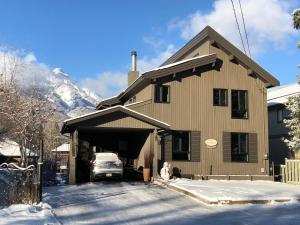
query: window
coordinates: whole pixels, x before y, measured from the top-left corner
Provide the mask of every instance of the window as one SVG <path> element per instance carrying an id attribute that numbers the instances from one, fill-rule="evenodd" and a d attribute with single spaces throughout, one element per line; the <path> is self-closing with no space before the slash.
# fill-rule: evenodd
<path id="1" fill-rule="evenodd" d="M 213 89 L 213 102 L 214 106 L 226 106 L 228 105 L 227 101 L 228 91 L 227 89 Z"/>
<path id="2" fill-rule="evenodd" d="M 134 97 L 130 98 L 128 103 L 131 104 L 136 102 L 136 96 L 132 96 Z"/>
<path id="3" fill-rule="evenodd" d="M 277 109 L 277 121 L 278 123 L 282 123 L 284 118 L 283 117 L 283 109 Z"/>
<path id="4" fill-rule="evenodd" d="M 248 162 L 248 145 L 249 141 L 248 134 L 246 133 L 231 133 L 231 161 L 236 162 Z"/>
<path id="5" fill-rule="evenodd" d="M 248 93 L 247 91 L 239 90 L 232 90 L 231 94 L 232 102 L 232 118 L 241 119 L 247 119 L 248 117 Z"/>
<path id="6" fill-rule="evenodd" d="M 173 140 L 172 159 L 175 160 L 190 160 L 190 132 L 181 132 L 175 131 L 177 132 L 173 132 Z"/>
<path id="7" fill-rule="evenodd" d="M 158 103 L 169 103 L 170 101 L 170 86 L 162 85 L 156 85 L 155 88 L 155 102 Z"/>
<path id="8" fill-rule="evenodd" d="M 291 114 L 290 116 L 291 112 L 290 111 L 284 108 L 280 108 L 282 109 L 277 109 L 277 123 L 283 123 L 283 120 L 285 119 L 289 119 L 291 118 Z"/>

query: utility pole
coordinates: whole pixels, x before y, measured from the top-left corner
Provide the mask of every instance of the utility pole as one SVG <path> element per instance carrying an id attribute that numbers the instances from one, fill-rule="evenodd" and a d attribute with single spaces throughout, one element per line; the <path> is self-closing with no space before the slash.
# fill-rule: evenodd
<path id="1" fill-rule="evenodd" d="M 41 139 L 40 144 L 39 154 L 38 165 L 38 203 L 42 201 L 42 194 L 43 178 L 43 154 L 44 152 L 43 139 Z"/>

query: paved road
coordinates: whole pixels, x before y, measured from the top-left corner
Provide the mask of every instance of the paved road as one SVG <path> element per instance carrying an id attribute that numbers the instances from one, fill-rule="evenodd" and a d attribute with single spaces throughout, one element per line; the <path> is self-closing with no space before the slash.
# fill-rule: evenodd
<path id="1" fill-rule="evenodd" d="M 300 224 L 300 204 L 296 203 L 292 204 L 255 205 L 237 206 L 215 206 L 205 205 L 188 197 L 153 184 L 147 185 L 135 182 L 99 182 L 73 186 L 55 187 L 47 188 L 43 199 L 51 205 L 58 220 L 63 224 L 167 224 L 185 224 L 226 225 L 261 224 L 265 225 L 269 224 L 276 225 L 281 224 L 288 225 L 295 224 Z"/>

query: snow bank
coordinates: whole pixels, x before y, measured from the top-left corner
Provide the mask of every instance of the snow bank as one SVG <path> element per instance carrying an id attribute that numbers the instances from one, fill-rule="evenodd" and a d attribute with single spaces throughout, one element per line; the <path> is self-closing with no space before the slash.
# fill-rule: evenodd
<path id="1" fill-rule="evenodd" d="M 15 204 L 7 208 L 0 209 L 0 224 L 11 224 L 9 225 L 16 224 L 26 224 L 30 225 L 41 224 L 60 224 L 56 219 L 52 211 L 52 209 L 50 205 L 46 203 L 41 203 L 37 205 L 35 205 Z"/>
<path id="2" fill-rule="evenodd" d="M 176 180 L 171 180 L 167 183 L 172 186 L 191 193 L 201 198 L 211 202 L 242 201 L 242 202 L 253 201 L 289 201 L 294 202 L 300 200 L 300 190 L 299 186 L 295 185 L 269 181 L 241 181 L 243 180 L 236 181 L 214 180 L 200 180 L 178 179 L 174 179 Z"/>

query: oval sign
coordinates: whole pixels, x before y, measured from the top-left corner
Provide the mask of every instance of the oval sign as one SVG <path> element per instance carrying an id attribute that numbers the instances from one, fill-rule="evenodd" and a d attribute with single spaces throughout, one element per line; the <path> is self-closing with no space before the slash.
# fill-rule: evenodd
<path id="1" fill-rule="evenodd" d="M 212 139 L 208 139 L 205 141 L 205 145 L 206 144 L 208 148 L 215 148 L 216 147 L 218 142 L 216 141 L 218 140 Z"/>

